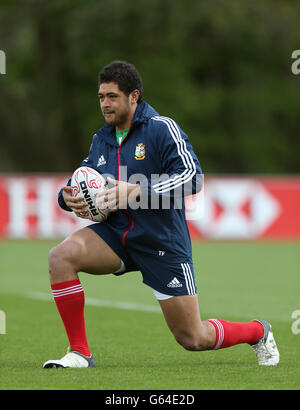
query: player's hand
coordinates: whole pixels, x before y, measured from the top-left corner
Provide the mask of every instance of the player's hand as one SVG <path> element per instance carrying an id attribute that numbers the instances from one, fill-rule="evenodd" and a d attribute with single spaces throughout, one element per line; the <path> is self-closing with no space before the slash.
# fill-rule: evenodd
<path id="1" fill-rule="evenodd" d="M 65 186 L 64 185 L 62 194 L 65 203 L 76 215 L 78 217 L 85 219 L 89 216 L 89 214 L 87 210 L 88 204 L 85 202 L 83 197 L 76 197 L 76 198 L 72 196 L 72 188 L 69 186 Z"/>
<path id="2" fill-rule="evenodd" d="M 128 204 L 129 204 L 135 200 L 140 196 L 140 184 L 131 184 L 124 181 L 119 181 L 108 177 L 107 181 L 111 183 L 113 187 L 105 190 L 102 192 L 96 195 L 97 199 L 97 204 L 100 209 L 105 209 L 109 208 L 111 212 L 115 212 L 119 209 L 126 209 Z"/>

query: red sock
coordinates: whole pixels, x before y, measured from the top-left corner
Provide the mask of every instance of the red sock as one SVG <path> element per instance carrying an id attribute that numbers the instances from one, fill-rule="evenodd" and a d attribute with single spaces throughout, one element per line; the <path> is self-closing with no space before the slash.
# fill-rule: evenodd
<path id="1" fill-rule="evenodd" d="M 264 335 L 264 329 L 262 324 L 256 321 L 246 322 L 247 323 L 230 322 L 220 319 L 209 319 L 209 322 L 213 324 L 216 330 L 216 341 L 214 349 L 219 349 L 228 347 L 233 346 L 237 344 L 244 343 L 253 344 L 257 340 Z"/>
<path id="2" fill-rule="evenodd" d="M 85 301 L 83 289 L 79 280 L 72 280 L 53 284 L 51 285 L 53 296 L 67 333 L 70 344 L 70 348 L 84 355 L 89 356 L 91 355 L 87 341 L 84 316 L 84 307 Z"/>

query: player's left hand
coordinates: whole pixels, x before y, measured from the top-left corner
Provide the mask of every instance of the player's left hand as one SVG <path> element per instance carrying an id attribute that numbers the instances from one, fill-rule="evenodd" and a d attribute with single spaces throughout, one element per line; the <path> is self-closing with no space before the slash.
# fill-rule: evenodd
<path id="1" fill-rule="evenodd" d="M 140 184 L 131 184 L 124 181 L 119 181 L 109 177 L 108 176 L 107 181 L 114 186 L 96 195 L 97 201 L 97 206 L 101 209 L 105 209 L 109 208 L 111 212 L 115 212 L 119 209 L 126 209 L 129 204 L 137 199 L 140 195 Z"/>

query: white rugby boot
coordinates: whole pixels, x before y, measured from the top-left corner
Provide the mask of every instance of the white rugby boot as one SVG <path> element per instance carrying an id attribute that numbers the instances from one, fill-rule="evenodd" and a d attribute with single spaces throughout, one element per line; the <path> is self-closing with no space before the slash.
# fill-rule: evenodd
<path id="1" fill-rule="evenodd" d="M 96 365 L 93 356 L 89 357 L 85 356 L 82 354 L 73 350 L 72 350 L 59 360 L 48 360 L 48 361 L 44 363 L 43 368 L 82 368 L 95 367 Z"/>
<path id="2" fill-rule="evenodd" d="M 271 325 L 267 321 L 259 319 L 254 319 L 263 325 L 264 329 L 264 336 L 259 339 L 254 343 L 251 346 L 255 353 L 258 359 L 258 364 L 264 366 L 275 366 L 279 363 L 280 357 L 278 349 L 271 329 Z"/>

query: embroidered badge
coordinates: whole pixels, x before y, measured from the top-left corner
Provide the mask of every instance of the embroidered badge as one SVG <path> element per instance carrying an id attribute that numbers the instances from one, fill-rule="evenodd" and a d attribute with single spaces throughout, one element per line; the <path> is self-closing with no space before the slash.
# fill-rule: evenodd
<path id="1" fill-rule="evenodd" d="M 145 145 L 143 143 L 139 143 L 136 147 L 135 152 L 135 159 L 137 160 L 141 160 L 145 158 Z"/>

